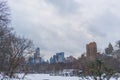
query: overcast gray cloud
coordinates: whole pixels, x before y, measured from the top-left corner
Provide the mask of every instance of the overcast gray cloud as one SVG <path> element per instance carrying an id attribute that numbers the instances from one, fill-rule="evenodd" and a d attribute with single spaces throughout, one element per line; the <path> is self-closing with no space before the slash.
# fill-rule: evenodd
<path id="1" fill-rule="evenodd" d="M 98 44 L 98 48 L 102 49 L 106 47 L 109 42 L 113 43 L 117 40 L 119 40 L 119 36 L 120 32 L 119 33 L 120 27 L 120 10 L 119 12 L 120 4 L 119 6 L 120 1 L 118 0 L 111 1 L 109 0 L 60 0 L 9 0 L 8 3 L 11 9 L 12 19 L 12 25 L 15 29 L 17 33 L 33 40 L 36 46 L 39 46 L 41 49 L 41 53 L 44 54 L 45 58 L 48 58 L 57 52 L 64 51 L 66 56 L 71 55 L 75 56 L 77 57 L 81 55 L 81 53 L 85 52 L 85 46 L 88 42 L 92 41 L 96 41 Z"/>
<path id="2" fill-rule="evenodd" d="M 78 10 L 80 5 L 75 1 L 73 0 L 46 0 L 46 2 L 52 4 L 55 8 L 56 6 L 56 8 L 58 12 L 59 13 L 63 15 L 67 14 L 66 15 L 72 14 L 77 12 L 77 8 Z"/>
<path id="3" fill-rule="evenodd" d="M 96 18 L 94 21 L 93 19 L 90 25 L 92 25 L 88 28 L 91 30 L 89 30 L 92 34 L 96 36 L 107 37 L 107 35 L 112 35 L 107 33 L 110 32 L 118 32 L 119 34 L 119 30 L 117 29 L 119 29 L 120 21 L 120 17 L 119 17 L 111 12 L 107 12 L 109 11 L 106 12 L 100 16 L 96 17 Z"/>

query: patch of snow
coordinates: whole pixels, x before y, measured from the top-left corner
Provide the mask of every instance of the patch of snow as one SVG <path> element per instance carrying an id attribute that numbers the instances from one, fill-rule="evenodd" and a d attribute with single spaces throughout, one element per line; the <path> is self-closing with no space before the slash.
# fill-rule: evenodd
<path id="1" fill-rule="evenodd" d="M 30 74 L 25 77 L 29 80 L 79 80 L 79 77 L 72 77 L 58 76 L 49 76 L 49 74 Z"/>
<path id="2" fill-rule="evenodd" d="M 11 79 L 7 78 L 9 79 L 3 79 L 6 80 L 86 80 L 79 77 L 72 77 L 58 76 L 51 76 L 48 74 L 29 74 L 24 78 L 26 79 Z M 2 79 L 2 75 L 0 73 L 0 80 Z M 117 80 L 115 79 L 110 79 L 113 80 Z M 120 80 L 120 78 L 118 79 L 119 80 Z M 92 80 L 92 79 L 91 78 L 91 80 Z"/>

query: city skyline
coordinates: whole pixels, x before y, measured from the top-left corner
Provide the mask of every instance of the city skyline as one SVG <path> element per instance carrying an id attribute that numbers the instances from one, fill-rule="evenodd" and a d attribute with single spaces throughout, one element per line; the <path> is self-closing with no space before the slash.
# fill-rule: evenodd
<path id="1" fill-rule="evenodd" d="M 49 56 L 55 54 L 53 53 L 64 51 L 67 56 L 70 55 L 77 57 L 79 56 L 86 51 L 85 47 L 87 43 L 95 41 L 96 42 L 98 46 L 98 50 L 102 50 L 106 48 L 110 41 L 113 45 L 114 45 L 117 40 L 119 40 L 119 36 L 120 32 L 119 31 L 120 21 L 119 0 L 114 1 L 104 0 L 98 0 L 100 1 L 92 0 L 65 0 L 36 0 L 32 1 L 26 0 L 19 0 L 21 1 L 15 0 L 11 0 L 13 1 L 8 1 L 8 4 L 10 8 L 12 21 L 11 25 L 19 35 L 24 36 L 30 39 L 34 42 L 36 46 L 41 48 L 41 53 L 45 55 L 45 58 L 48 58 Z"/>

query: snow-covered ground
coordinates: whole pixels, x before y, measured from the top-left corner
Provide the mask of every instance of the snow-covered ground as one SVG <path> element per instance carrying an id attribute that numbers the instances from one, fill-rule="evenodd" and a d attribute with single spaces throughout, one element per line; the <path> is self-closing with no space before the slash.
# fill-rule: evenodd
<path id="1" fill-rule="evenodd" d="M 77 77 L 71 77 L 57 76 L 51 76 L 48 74 L 28 74 L 27 77 L 26 75 L 24 80 L 79 80 L 79 78 Z M 3 80 L 23 80 L 21 79 L 6 79 L 9 77 L 7 77 Z M 2 79 L 2 76 L 0 74 L 0 80 Z M 20 76 L 20 75 L 19 74 L 19 76 Z"/>
<path id="2" fill-rule="evenodd" d="M 84 80 L 82 78 L 78 77 L 72 77 L 58 76 L 51 76 L 48 74 L 29 74 L 26 76 L 26 80 Z M 110 79 L 113 80 L 117 80 L 115 79 Z M 120 78 L 118 79 L 119 80 L 120 80 Z"/>
<path id="3" fill-rule="evenodd" d="M 49 74 L 28 74 L 25 78 L 24 80 L 84 80 L 82 78 L 78 77 L 72 77 L 58 76 L 49 76 Z M 7 80 L 23 80 L 21 79 L 4 79 Z M 114 80 L 116 79 L 112 79 L 110 80 Z M 119 80 L 120 80 L 120 78 L 118 79 Z M 0 79 L 1 80 L 1 77 Z"/>
<path id="4" fill-rule="evenodd" d="M 79 78 L 77 77 L 71 77 L 57 76 L 49 76 L 49 74 L 30 74 L 26 76 L 26 79 L 31 80 L 79 80 Z"/>

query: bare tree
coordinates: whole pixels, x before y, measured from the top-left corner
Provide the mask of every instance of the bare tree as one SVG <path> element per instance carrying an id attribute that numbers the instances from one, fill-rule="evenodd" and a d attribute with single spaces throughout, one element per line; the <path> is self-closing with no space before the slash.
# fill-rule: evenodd
<path id="1" fill-rule="evenodd" d="M 7 2 L 4 0 L 0 0 L 0 71 L 5 72 L 7 76 L 8 75 L 10 77 L 12 77 L 13 76 L 15 72 L 20 71 L 25 71 L 25 68 L 27 70 L 25 67 L 25 57 L 26 55 L 24 54 L 32 53 L 30 52 L 32 48 L 31 48 L 33 44 L 32 41 L 22 37 L 17 36 L 15 35 L 17 34 L 13 33 L 13 29 L 8 27 L 10 22 L 10 11 L 8 5 L 7 7 Z M 23 68 L 24 70 L 22 70 Z"/>
<path id="2" fill-rule="evenodd" d="M 0 70 L 3 70 L 3 66 L 5 58 L 5 56 L 7 52 L 6 53 L 7 48 L 6 50 L 6 43 L 7 45 L 6 41 L 7 41 L 10 34 L 11 34 L 12 28 L 9 28 L 7 27 L 10 22 L 10 13 L 8 5 L 7 7 L 7 2 L 4 0 L 0 0 Z"/>
<path id="3" fill-rule="evenodd" d="M 116 43 L 116 45 L 120 50 L 120 41 L 119 39 Z"/>
<path id="4" fill-rule="evenodd" d="M 0 27 L 5 26 L 7 26 L 9 24 L 10 20 L 10 11 L 8 5 L 7 7 L 7 2 L 4 0 L 0 0 Z"/>
<path id="5" fill-rule="evenodd" d="M 11 42 L 9 50 L 10 48 L 9 52 L 10 50 L 9 54 L 10 52 L 9 58 L 9 62 L 8 73 L 7 73 L 11 78 L 14 74 L 15 73 L 23 70 L 19 70 L 25 67 L 25 55 L 29 53 L 30 53 L 31 50 L 33 45 L 32 41 L 27 39 L 13 36 L 12 35 L 10 40 Z"/>
<path id="6" fill-rule="evenodd" d="M 9 46 L 7 45 L 11 44 L 9 42 L 9 38 L 11 34 L 12 36 L 12 29 L 7 27 L 0 27 L 0 70 L 5 70 L 3 68 L 5 67 L 3 67 L 6 57 L 6 55 L 9 54 L 8 49 L 9 51 Z"/>

